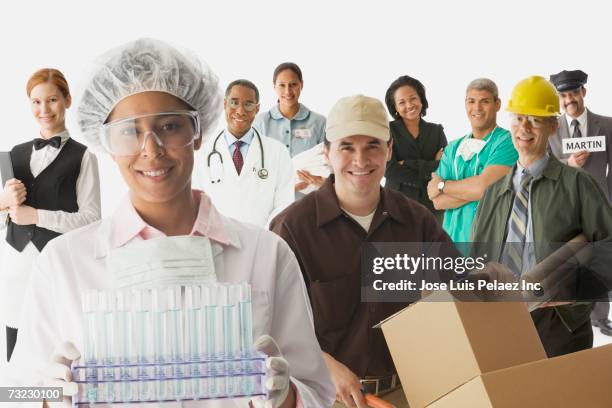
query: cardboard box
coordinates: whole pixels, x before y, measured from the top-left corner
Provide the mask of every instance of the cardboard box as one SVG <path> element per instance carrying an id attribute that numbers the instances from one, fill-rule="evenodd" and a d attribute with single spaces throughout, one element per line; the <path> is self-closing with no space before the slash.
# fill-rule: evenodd
<path id="1" fill-rule="evenodd" d="M 480 375 L 433 403 L 429 408 L 544 408 L 548 407 L 561 408 L 580 407 L 597 408 L 612 407 L 612 344 L 597 348 L 521 365 Z"/>
<path id="2" fill-rule="evenodd" d="M 435 301 L 442 296 L 451 300 L 449 293 L 436 293 L 423 301 L 413 304 L 380 323 L 404 390 L 411 408 L 422 408 L 476 377 L 488 372 L 547 358 L 525 302 L 481 302 Z"/>

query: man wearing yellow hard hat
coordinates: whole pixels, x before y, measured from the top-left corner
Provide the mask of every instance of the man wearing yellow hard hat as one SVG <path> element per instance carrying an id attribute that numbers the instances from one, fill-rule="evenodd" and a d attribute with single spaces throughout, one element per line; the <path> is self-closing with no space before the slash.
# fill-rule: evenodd
<path id="1" fill-rule="evenodd" d="M 542 77 L 533 76 L 520 81 L 514 88 L 507 109 L 511 115 L 511 127 L 512 141 L 519 155 L 518 161 L 510 173 L 489 187 L 479 204 L 472 236 L 473 242 L 504 243 L 490 255 L 490 260 L 502 262 L 519 277 L 529 271 L 562 244 L 582 233 L 588 242 L 595 243 L 591 263 L 597 285 L 604 294 L 604 286 L 609 288 L 612 280 L 605 268 L 597 267 L 597 263 L 607 262 L 612 244 L 612 207 L 594 179 L 583 171 L 563 164 L 547 152 L 548 139 L 558 128 L 559 102 L 556 91 L 552 84 Z M 551 357 L 592 347 L 593 333 L 589 317 L 593 302 L 574 302 L 567 298 L 562 302 L 549 302 L 532 312 L 532 316 L 547 354 Z"/>

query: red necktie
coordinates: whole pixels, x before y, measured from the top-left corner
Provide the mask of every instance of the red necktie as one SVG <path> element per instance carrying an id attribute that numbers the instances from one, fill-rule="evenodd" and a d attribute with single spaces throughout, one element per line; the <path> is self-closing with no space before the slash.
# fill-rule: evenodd
<path id="1" fill-rule="evenodd" d="M 233 144 L 235 145 L 235 149 L 232 158 L 236 169 L 238 174 L 240 175 L 242 168 L 244 163 L 242 154 L 241 153 L 240 148 L 243 143 L 242 141 L 237 141 Z"/>

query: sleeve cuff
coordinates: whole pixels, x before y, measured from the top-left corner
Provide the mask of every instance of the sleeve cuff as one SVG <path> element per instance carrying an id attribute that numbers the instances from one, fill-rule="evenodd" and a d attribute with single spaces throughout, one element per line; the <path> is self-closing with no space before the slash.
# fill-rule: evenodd
<path id="1" fill-rule="evenodd" d="M 52 229 L 52 227 L 50 224 L 50 211 L 46 210 L 37 209 L 38 224 L 35 224 L 39 227 L 48 229 Z"/>

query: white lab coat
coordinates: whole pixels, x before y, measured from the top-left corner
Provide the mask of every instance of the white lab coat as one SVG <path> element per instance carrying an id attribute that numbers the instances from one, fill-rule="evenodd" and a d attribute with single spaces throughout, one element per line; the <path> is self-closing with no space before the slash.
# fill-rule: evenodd
<path id="1" fill-rule="evenodd" d="M 261 140 L 263 145 L 265 166 L 268 172 L 268 176 L 265 180 L 260 178 L 257 173 L 261 168 L 261 152 L 258 137 L 254 135 L 245 158 L 240 176 L 236 170 L 225 138 L 222 134 L 217 140 L 216 149 L 221 155 L 224 164 L 220 162 L 219 155 L 212 155 L 210 168 L 205 162 L 203 174 L 203 189 L 211 198 L 213 203 L 223 215 L 242 221 L 265 227 L 273 217 L 294 201 L 295 197 L 293 179 L 293 171 L 292 162 L 287 148 L 278 141 L 262 135 Z M 204 154 L 205 160 L 212 151 L 215 138 L 209 138 L 204 147 Z M 220 179 L 220 182 L 212 182 Z"/>
<path id="2" fill-rule="evenodd" d="M 252 286 L 253 322 L 254 339 L 266 333 L 275 339 L 290 365 L 291 379 L 301 397 L 305 407 L 330 407 L 334 401 L 335 390 L 322 357 L 322 353 L 315 335 L 311 308 L 297 260 L 286 243 L 272 232 L 221 216 L 229 234 L 231 244 L 225 247 L 211 240 L 216 273 L 219 281 L 234 282 L 249 282 Z M 80 294 L 85 290 L 112 288 L 112 279 L 105 266 L 110 236 L 110 220 L 102 220 L 66 234 L 50 242 L 35 262 L 30 286 L 27 290 L 18 341 L 7 373 L 14 377 L 10 383 L 41 385 L 41 371 L 48 362 L 56 346 L 64 341 L 72 341 L 79 350 L 83 350 L 83 320 Z M 248 406 L 248 399 L 198 402 L 147 404 L 142 406 L 223 408 Z"/>

